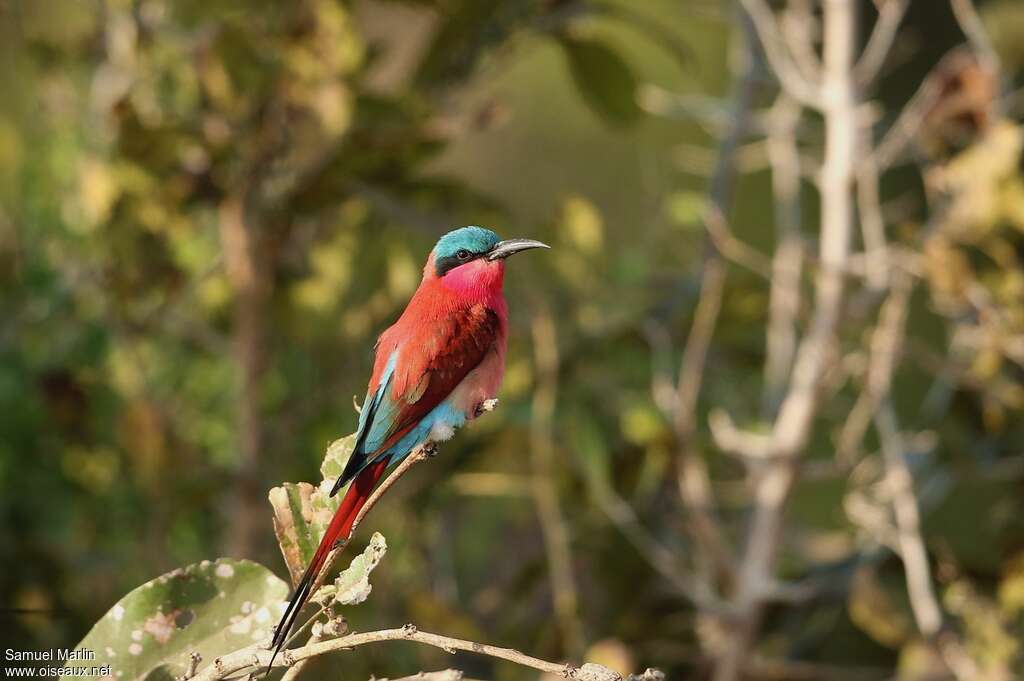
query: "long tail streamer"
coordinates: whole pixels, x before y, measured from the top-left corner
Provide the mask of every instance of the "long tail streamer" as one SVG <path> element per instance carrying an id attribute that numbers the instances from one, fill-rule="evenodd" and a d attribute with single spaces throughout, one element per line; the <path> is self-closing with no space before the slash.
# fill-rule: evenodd
<path id="1" fill-rule="evenodd" d="M 350 486 L 337 510 L 303 576 L 292 595 L 289 604 L 276 629 L 272 643 L 274 651 L 265 673 L 269 673 L 277 656 L 285 645 L 300 613 L 307 601 L 329 554 L 336 545 L 347 542 L 356 518 L 368 499 L 374 487 L 386 469 L 390 459 L 386 457 L 372 463 L 359 473 Z"/>

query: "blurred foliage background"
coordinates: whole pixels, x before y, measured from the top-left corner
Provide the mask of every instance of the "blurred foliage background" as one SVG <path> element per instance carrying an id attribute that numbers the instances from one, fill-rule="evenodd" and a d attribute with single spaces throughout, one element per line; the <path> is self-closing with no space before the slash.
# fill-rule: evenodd
<path id="1" fill-rule="evenodd" d="M 220 556 L 254 558 L 285 574 L 273 537 L 265 491 L 282 480 L 314 480 L 326 444 L 355 428 L 352 396 L 364 394 L 375 336 L 402 311 L 434 239 L 451 227 L 472 223 L 549 242 L 554 250 L 512 262 L 505 280 L 513 319 L 502 407 L 463 433 L 392 492 L 359 532 L 382 531 L 391 547 L 369 601 L 348 614 L 356 630 L 414 622 L 423 629 L 520 648 L 542 658 L 593 658 L 625 672 L 657 665 L 674 678 L 702 678 L 716 637 L 693 604 L 656 571 L 622 528 L 622 507 L 660 546 L 691 556 L 676 483 L 676 433 L 652 392 L 652 374 L 677 364 L 698 302 L 706 192 L 735 78 L 729 66 L 741 23 L 731 3 L 609 0 L 393 1 L 0 0 L 0 319 L 1 628 L 8 648 L 71 646 L 128 589 L 178 566 Z M 916 163 L 887 174 L 882 190 L 891 240 L 916 245 L 931 222 L 935 177 L 952 198 L 952 216 L 920 246 L 922 284 L 911 297 L 906 349 L 895 374 L 893 401 L 913 435 L 911 455 L 927 544 L 944 612 L 973 655 L 998 673 L 1019 673 L 1024 619 L 1024 386 L 1024 181 L 1016 83 L 1024 63 L 1024 7 L 1012 0 L 978 4 L 1004 69 L 995 85 L 965 67 L 946 72 L 945 90 L 965 101 L 951 114 L 935 107 L 916 139 Z M 789 504 L 781 573 L 816 585 L 810 595 L 773 604 L 764 617 L 759 652 L 794 666 L 750 671 L 755 678 L 887 678 L 922 656 L 897 557 L 871 542 L 846 510 L 852 488 L 873 482 L 870 434 L 860 468 L 802 479 Z M 760 422 L 769 286 L 752 268 L 729 264 L 719 325 L 707 358 L 696 422 L 727 536 L 739 537 L 749 505 L 741 463 L 716 451 L 706 424 L 714 406 L 755 430 Z M 879 125 L 890 123 L 942 57 L 965 38 L 946 3 L 912 2 L 875 97 Z M 739 151 L 731 232 L 766 259 L 774 248 L 772 176 L 753 138 Z M 450 664 L 442 652 L 386 644 L 318 662 L 306 675 L 397 676 Z M 832 378 L 805 457 L 827 465 L 858 393 L 864 355 L 854 352 Z M 553 488 L 567 536 L 568 586 L 552 576 L 542 508 Z M 867 340 L 878 302 L 869 296 L 850 308 L 840 336 L 852 347 Z M 476 678 L 529 678 L 522 670 L 460 655 L 457 665 Z M 815 239 L 817 198 L 808 190 L 801 201 L 806 239 Z M 753 99 L 770 104 L 771 78 L 761 73 Z M 821 121 L 808 116 L 808 149 L 821 137 Z M 873 5 L 863 2 L 864 29 L 875 21 Z M 668 100 L 684 102 L 691 112 L 674 115 Z"/>

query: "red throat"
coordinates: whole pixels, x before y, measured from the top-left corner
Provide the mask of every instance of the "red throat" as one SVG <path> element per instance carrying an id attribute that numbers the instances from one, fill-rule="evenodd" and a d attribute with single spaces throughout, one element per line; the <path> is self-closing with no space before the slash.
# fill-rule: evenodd
<path id="1" fill-rule="evenodd" d="M 448 292 L 465 301 L 479 302 L 489 305 L 495 304 L 502 299 L 504 260 L 490 261 L 480 258 L 452 269 L 439 278 L 435 271 L 433 255 L 428 260 L 424 273 L 424 283 L 433 280 L 439 284 Z"/>

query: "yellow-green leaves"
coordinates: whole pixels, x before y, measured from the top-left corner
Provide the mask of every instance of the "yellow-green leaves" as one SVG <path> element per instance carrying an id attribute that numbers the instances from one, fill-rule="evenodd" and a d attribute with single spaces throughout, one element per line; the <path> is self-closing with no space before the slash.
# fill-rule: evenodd
<path id="1" fill-rule="evenodd" d="M 707 201 L 704 193 L 682 190 L 671 194 L 666 201 L 666 213 L 673 222 L 683 228 L 696 228 L 700 227 Z"/>
<path id="2" fill-rule="evenodd" d="M 562 206 L 560 225 L 567 241 L 576 251 L 588 255 L 593 255 L 600 252 L 604 244 L 604 229 L 603 218 L 594 203 L 582 196 L 574 194 L 566 198 Z"/>

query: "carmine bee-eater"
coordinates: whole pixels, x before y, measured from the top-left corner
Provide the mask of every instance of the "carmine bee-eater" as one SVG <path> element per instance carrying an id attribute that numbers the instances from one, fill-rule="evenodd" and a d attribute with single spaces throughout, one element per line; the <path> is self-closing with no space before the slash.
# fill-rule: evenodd
<path id="1" fill-rule="evenodd" d="M 549 247 L 531 239 L 500 240 L 494 232 L 470 225 L 442 235 L 427 259 L 421 284 L 396 323 L 382 333 L 377 341 L 374 368 L 360 414 L 352 454 L 330 495 L 352 482 L 293 595 L 274 635 L 275 657 L 283 646 L 333 546 L 348 539 L 353 522 L 385 470 L 419 446 L 449 439 L 455 431 L 477 415 L 478 406 L 496 396 L 503 376 L 507 336 L 507 308 L 502 289 L 506 258 L 523 250 Z"/>

